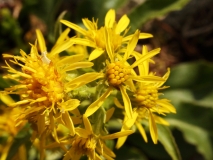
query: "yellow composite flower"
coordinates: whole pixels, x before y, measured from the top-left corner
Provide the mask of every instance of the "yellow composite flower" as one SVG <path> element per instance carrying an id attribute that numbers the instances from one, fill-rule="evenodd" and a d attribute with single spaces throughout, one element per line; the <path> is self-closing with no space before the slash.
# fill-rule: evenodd
<path id="1" fill-rule="evenodd" d="M 158 92 L 160 90 L 168 87 L 164 86 L 162 88 L 162 86 L 165 82 L 169 76 L 170 71 L 168 70 L 166 74 L 162 77 L 165 81 L 159 82 L 160 81 L 152 82 L 147 81 L 145 82 L 137 82 L 136 87 L 136 89 L 131 99 L 133 106 L 133 116 L 134 117 L 130 118 L 126 115 L 123 122 L 123 126 L 121 130 L 124 130 L 129 129 L 135 124 L 145 141 L 147 142 L 147 138 L 144 130 L 142 124 L 142 120 L 147 119 L 149 122 L 149 126 L 152 139 L 155 144 L 157 143 L 158 137 L 156 123 L 162 124 L 165 125 L 170 125 L 164 119 L 157 115 L 165 115 L 168 113 L 176 113 L 176 111 L 174 107 L 170 102 L 169 100 L 165 99 L 161 99 L 158 97 L 162 94 Z M 149 75 L 149 59 L 148 59 L 138 66 L 140 75 Z M 135 53 L 136 60 L 139 59 L 144 56 L 148 55 L 149 53 L 146 46 L 143 46 L 143 55 Z M 119 138 L 117 143 L 116 148 L 120 148 L 122 146 L 125 141 L 127 137 L 121 137 L 123 138 Z M 121 106 L 118 101 L 117 102 L 116 100 L 117 106 Z"/>
<path id="2" fill-rule="evenodd" d="M 130 89 L 129 90 L 134 92 L 135 91 L 135 87 L 133 81 L 146 82 L 146 81 L 150 82 L 155 81 L 164 81 L 164 79 L 160 77 L 147 75 L 141 75 L 139 76 L 135 73 L 134 68 L 141 64 L 144 61 L 150 58 L 159 53 L 160 49 L 159 48 L 154 50 L 153 50 L 146 55 L 140 58 L 132 64 L 130 65 L 127 61 L 130 57 L 134 51 L 134 49 L 138 41 L 139 35 L 140 35 L 139 31 L 136 31 L 130 40 L 128 44 L 126 49 L 120 50 L 124 52 L 125 52 L 123 56 L 120 55 L 120 53 L 114 53 L 113 49 L 113 46 L 111 46 L 109 33 L 107 28 L 106 30 L 105 28 L 105 33 L 106 49 L 109 59 L 110 57 L 110 62 L 106 62 L 107 66 L 105 72 L 105 77 L 104 77 L 107 83 L 108 87 L 108 88 L 104 94 L 87 108 L 85 115 L 88 116 L 92 115 L 103 103 L 104 101 L 110 94 L 114 88 L 120 91 L 123 99 L 125 111 L 128 117 L 132 117 L 133 113 L 132 112 L 132 106 L 128 95 L 126 91 L 126 89 Z"/>
<path id="3" fill-rule="evenodd" d="M 126 130 L 121 132 L 117 132 L 112 134 L 106 135 L 96 135 L 93 131 L 93 129 L 88 118 L 84 115 L 83 116 L 83 123 L 85 128 L 84 129 L 79 127 L 75 128 L 77 134 L 73 137 L 66 137 L 59 140 L 60 144 L 54 143 L 48 146 L 45 147 L 50 148 L 52 148 L 57 147 L 62 145 L 70 145 L 70 149 L 68 150 L 64 156 L 63 160 L 79 160 L 82 156 L 86 155 L 89 159 L 94 160 L 99 160 L 103 159 L 99 156 L 103 156 L 103 157 L 108 160 L 112 160 L 114 159 L 116 155 L 107 147 L 104 141 L 107 140 L 114 139 L 132 134 L 135 131 L 130 130 Z"/>
<path id="4" fill-rule="evenodd" d="M 106 51 L 106 43 L 104 36 L 105 29 L 109 29 L 109 35 L 111 40 L 110 42 L 113 49 L 113 52 L 117 51 L 122 45 L 126 43 L 131 39 L 133 35 L 131 35 L 125 36 L 128 31 L 128 26 L 130 22 L 129 17 L 128 19 L 127 15 L 123 15 L 118 22 L 116 22 L 115 18 L 115 11 L 114 9 L 110 9 L 107 13 L 105 17 L 105 25 L 99 28 L 98 27 L 98 21 L 93 20 L 91 21 L 86 18 L 82 19 L 83 23 L 86 28 L 87 29 L 84 29 L 77 25 L 73 23 L 66 20 L 61 20 L 62 23 L 80 33 L 83 35 L 83 38 L 77 38 L 75 39 L 75 43 L 83 45 L 86 45 L 95 48 L 91 53 L 89 56 L 89 61 L 96 59 Z M 143 39 L 152 37 L 152 35 L 148 33 L 140 33 L 139 35 L 139 39 Z"/>
<path id="5" fill-rule="evenodd" d="M 69 115 L 69 111 L 71 111 L 75 109 L 79 106 L 80 102 L 79 100 L 70 98 L 65 91 L 66 85 L 67 84 L 66 77 L 66 72 L 74 70 L 80 68 L 84 68 L 93 66 L 93 63 L 89 62 L 78 62 L 85 57 L 82 55 L 77 55 L 60 57 L 59 53 L 69 48 L 72 44 L 72 39 L 66 36 L 70 29 L 63 32 L 57 41 L 55 45 L 49 53 L 47 51 L 44 39 L 42 33 L 38 30 L 36 31 L 38 39 L 39 47 L 42 55 L 40 55 L 35 45 L 31 45 L 31 51 L 28 56 L 22 49 L 20 52 L 21 56 L 14 56 L 7 54 L 2 55 L 6 58 L 11 58 L 10 62 L 21 67 L 21 71 L 11 67 L 6 60 L 6 66 L 2 67 L 7 69 L 10 74 L 3 77 L 8 78 L 14 80 L 19 83 L 4 90 L 2 94 L 16 94 L 20 95 L 20 100 L 7 106 L 14 107 L 21 107 L 23 112 L 17 113 L 17 117 L 16 121 L 18 125 L 24 121 L 28 121 L 31 125 L 34 131 L 33 138 L 40 137 L 40 143 L 41 148 L 45 145 L 46 135 L 52 134 L 56 141 L 58 140 L 57 135 L 57 124 L 60 123 L 66 126 L 70 131 L 73 136 L 75 133 L 73 121 Z M 44 153 L 41 153 L 41 160 L 44 156 Z"/>
<path id="6" fill-rule="evenodd" d="M 14 138 L 23 127 L 24 127 L 25 123 L 23 123 L 18 126 L 16 126 L 15 118 L 14 115 L 21 112 L 21 109 L 19 108 L 12 109 L 7 107 L 3 105 L 1 105 L 0 108 L 0 137 L 5 136 L 3 137 L 7 136 L 7 138 L 6 142 L 0 144 L 0 160 L 5 160 L 7 157 L 9 151 L 14 141 Z M 26 156 L 27 156 L 24 151 L 26 150 L 25 146 L 23 145 L 19 147 L 18 152 L 15 156 L 17 156 L 18 159 L 21 159 L 26 160 Z M 14 103 L 14 102 L 10 96 L 1 94 L 0 97 L 2 102 L 3 102 L 6 104 Z"/>

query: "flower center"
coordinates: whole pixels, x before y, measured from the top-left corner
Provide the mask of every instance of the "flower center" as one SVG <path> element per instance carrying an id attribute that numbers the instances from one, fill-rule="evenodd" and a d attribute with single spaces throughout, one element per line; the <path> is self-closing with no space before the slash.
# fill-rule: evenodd
<path id="1" fill-rule="evenodd" d="M 74 149 L 78 154 L 87 155 L 91 155 L 91 153 L 93 153 L 96 147 L 96 143 L 97 143 L 96 139 L 93 137 L 92 136 L 88 138 L 84 138 L 80 137 L 77 136 L 75 140 L 72 142 L 72 146 Z"/>
<path id="2" fill-rule="evenodd" d="M 135 100 L 139 106 L 146 107 L 150 108 L 155 106 L 156 104 L 156 100 L 158 100 L 158 91 L 155 86 L 151 86 L 147 85 L 149 86 L 144 86 L 138 90 L 134 96 L 135 96 Z"/>
<path id="3" fill-rule="evenodd" d="M 109 84 L 116 87 L 117 86 L 118 86 L 122 83 L 126 81 L 129 77 L 130 73 L 130 69 L 126 68 L 126 66 L 122 63 L 119 61 L 118 62 L 112 63 L 108 65 L 107 70 L 107 79 Z"/>
<path id="4" fill-rule="evenodd" d="M 94 39 L 96 43 L 97 46 L 103 49 L 107 48 L 106 47 L 106 43 L 105 41 L 104 32 L 105 32 L 104 27 L 101 27 L 100 29 L 95 32 Z M 113 46 L 114 50 L 117 50 L 120 46 L 122 42 L 122 35 L 121 37 L 118 33 L 117 35 L 114 30 L 110 29 L 109 30 L 109 34 L 110 38 L 111 46 Z"/>
<path id="5" fill-rule="evenodd" d="M 27 70 L 25 72 L 25 70 L 23 71 L 32 77 L 33 78 L 23 80 L 23 83 L 27 85 L 27 91 L 28 97 L 26 98 L 33 99 L 37 99 L 43 97 L 47 97 L 47 101 L 43 101 L 44 105 L 48 106 L 52 104 L 52 102 L 57 102 L 61 100 L 64 96 L 63 89 L 63 85 L 61 81 L 61 77 L 60 75 L 52 63 L 48 64 L 43 63 L 43 62 L 38 59 L 38 61 L 33 62 L 26 64 L 29 67 L 37 71 L 35 72 L 31 72 Z"/>

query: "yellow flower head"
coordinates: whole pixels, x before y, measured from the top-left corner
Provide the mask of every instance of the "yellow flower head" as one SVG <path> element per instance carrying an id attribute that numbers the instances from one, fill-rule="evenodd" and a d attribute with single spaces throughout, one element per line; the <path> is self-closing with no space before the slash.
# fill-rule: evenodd
<path id="1" fill-rule="evenodd" d="M 163 125 L 168 125 L 168 121 L 167 123 L 163 118 L 157 115 L 164 115 L 167 113 L 176 113 L 176 111 L 174 107 L 170 104 L 169 100 L 165 99 L 160 99 L 158 95 L 162 95 L 157 91 L 168 87 L 161 87 L 165 82 L 169 76 L 170 70 L 168 70 L 168 72 L 161 78 L 165 81 L 138 81 L 136 84 L 136 90 L 134 91 L 133 98 L 131 98 L 132 103 L 133 107 L 133 116 L 132 118 L 128 118 L 128 116 L 125 117 L 123 125 L 122 130 L 125 130 L 131 128 L 133 124 L 135 124 L 146 142 L 147 142 L 147 138 L 144 130 L 141 124 L 141 120 L 148 119 L 149 123 L 150 131 L 153 142 L 156 144 L 158 139 L 156 123 L 165 124 Z M 154 75 L 151 73 L 149 73 L 149 63 L 150 59 L 146 59 L 144 62 L 139 65 L 138 66 L 140 76 L 145 76 Z M 149 54 L 150 52 L 147 51 L 147 47 L 143 45 L 143 53 L 142 55 L 136 52 L 134 54 L 135 58 L 136 56 L 136 61 Z M 125 141 L 127 137 L 124 137 L 119 139 L 117 145 L 115 147 L 120 148 Z M 118 101 L 117 102 L 118 106 L 121 106 Z"/>
<path id="2" fill-rule="evenodd" d="M 62 51 L 66 50 L 72 45 L 71 40 L 67 35 L 69 30 L 65 30 L 59 38 L 55 45 L 49 53 L 47 52 L 46 47 L 43 36 L 39 30 L 36 31 L 41 54 L 38 53 L 37 47 L 31 44 L 31 51 L 28 56 L 24 51 L 20 51 L 21 56 L 15 56 L 4 54 L 4 57 L 11 58 L 10 62 L 21 67 L 21 70 L 17 70 L 11 66 L 6 62 L 7 66 L 3 67 L 9 70 L 7 71 L 13 74 L 5 75 L 5 78 L 9 78 L 14 80 L 19 83 L 9 88 L 6 88 L 4 92 L 6 94 L 16 94 L 20 95 L 20 101 L 14 103 L 8 104 L 11 107 L 21 107 L 23 111 L 18 113 L 17 120 L 17 125 L 23 121 L 27 120 L 31 125 L 34 131 L 40 136 L 42 135 L 41 139 L 43 144 L 45 144 L 45 135 L 51 133 L 52 133 L 55 139 L 57 140 L 56 130 L 59 123 L 65 125 L 70 131 L 73 136 L 75 133 L 74 126 L 71 118 L 69 115 L 68 111 L 71 111 L 75 109 L 79 106 L 80 102 L 79 100 L 70 98 L 67 93 L 70 90 L 65 90 L 67 87 L 66 72 L 80 68 L 90 67 L 94 64 L 90 62 L 77 62 L 85 57 L 82 55 L 67 56 L 61 57 L 58 54 Z"/>
<path id="3" fill-rule="evenodd" d="M 130 21 L 127 15 L 123 15 L 120 20 L 116 23 L 115 16 L 115 10 L 111 9 L 107 12 L 107 13 L 105 17 L 105 25 L 99 28 L 98 29 L 97 21 L 91 21 L 86 18 L 82 19 L 83 23 L 86 28 L 87 29 L 84 29 L 75 24 L 65 20 L 61 20 L 62 23 L 82 34 L 85 38 L 76 38 L 75 43 L 76 43 L 89 46 L 95 48 L 95 50 L 90 54 L 89 59 L 90 61 L 96 59 L 106 51 L 106 46 L 108 42 L 105 41 L 105 29 L 107 29 L 111 41 L 109 42 L 115 52 L 116 51 L 125 43 L 131 39 L 133 35 L 126 36 L 127 31 L 128 31 L 127 27 L 128 27 Z M 140 33 L 139 38 L 141 39 L 148 38 L 152 37 L 152 35 L 147 33 Z"/>
<path id="4" fill-rule="evenodd" d="M 83 115 L 83 120 L 84 128 L 80 128 L 80 127 L 75 128 L 77 134 L 73 137 L 65 137 L 59 140 L 60 143 L 54 143 L 47 146 L 46 147 L 46 148 L 50 148 L 61 147 L 64 149 L 66 148 L 60 144 L 67 145 L 71 145 L 70 149 L 68 150 L 64 156 L 64 160 L 79 160 L 82 156 L 86 155 L 89 159 L 101 159 L 100 155 L 107 159 L 112 160 L 115 156 L 115 154 L 106 146 L 104 141 L 107 140 L 114 139 L 132 134 L 133 132 L 132 130 L 128 130 L 107 135 L 98 135 L 93 132 L 93 128 L 89 120 L 86 116 Z"/>

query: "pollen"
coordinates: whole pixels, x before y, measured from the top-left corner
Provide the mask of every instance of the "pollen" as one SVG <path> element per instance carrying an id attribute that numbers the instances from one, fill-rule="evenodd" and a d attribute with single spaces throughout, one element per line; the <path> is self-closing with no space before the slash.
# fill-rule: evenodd
<path id="1" fill-rule="evenodd" d="M 144 86 L 140 88 L 141 89 L 137 91 L 135 95 L 135 100 L 140 107 L 144 107 L 151 108 L 156 106 L 156 100 L 158 100 L 158 91 L 155 86 L 147 85 L 148 86 Z"/>
<path id="2" fill-rule="evenodd" d="M 119 86 L 121 84 L 126 81 L 129 77 L 130 73 L 130 69 L 127 68 L 124 64 L 119 61 L 118 62 L 112 63 L 108 65 L 107 70 L 107 80 L 109 84 L 115 87 Z"/>

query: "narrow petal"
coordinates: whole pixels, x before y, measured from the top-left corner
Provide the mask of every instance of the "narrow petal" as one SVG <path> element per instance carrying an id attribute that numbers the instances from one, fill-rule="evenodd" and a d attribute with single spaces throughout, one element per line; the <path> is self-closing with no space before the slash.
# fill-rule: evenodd
<path id="1" fill-rule="evenodd" d="M 160 82 L 155 85 L 157 88 L 161 87 L 166 81 L 168 78 L 170 74 L 170 69 L 168 68 L 166 73 L 163 77 L 165 80 L 165 82 Z"/>
<path id="2" fill-rule="evenodd" d="M 158 137 L 157 128 L 154 118 L 151 111 L 149 109 L 149 125 L 152 141 L 153 139 L 154 144 L 157 144 Z"/>
<path id="3" fill-rule="evenodd" d="M 140 33 L 139 38 L 140 39 L 144 39 L 153 37 L 153 35 L 148 33 Z M 123 42 L 129 41 L 132 37 L 134 35 L 130 35 L 125 37 L 122 39 L 122 43 Z"/>
<path id="4" fill-rule="evenodd" d="M 169 126 L 169 123 L 167 121 L 160 117 L 154 114 L 153 115 L 154 118 L 156 123 L 161 124 L 168 126 Z"/>
<path id="5" fill-rule="evenodd" d="M 91 62 L 75 62 L 77 63 L 73 63 L 68 66 L 64 68 L 63 68 L 62 72 L 65 72 L 74 70 L 82 68 L 88 68 L 93 66 L 94 64 Z"/>
<path id="6" fill-rule="evenodd" d="M 97 111 L 104 102 L 106 99 L 110 94 L 112 90 L 112 88 L 108 88 L 106 92 L 98 99 L 89 106 L 86 111 L 84 115 L 87 117 L 88 117 L 94 113 L 96 111 Z"/>
<path id="7" fill-rule="evenodd" d="M 145 61 L 146 60 L 154 56 L 160 52 L 160 48 L 156 48 L 158 49 L 155 49 L 151 51 L 147 54 L 142 57 L 138 60 L 134 62 L 131 66 L 131 68 L 133 68 L 139 65 Z"/>
<path id="8" fill-rule="evenodd" d="M 5 94 L 0 93 L 0 97 L 1 101 L 7 105 L 10 104 L 15 103 L 13 99 L 8 95 L 3 95 Z"/>
<path id="9" fill-rule="evenodd" d="M 125 112 L 128 117 L 131 118 L 133 117 L 132 108 L 130 100 L 128 94 L 127 95 L 126 90 L 124 86 L 121 86 L 119 87 L 121 92 L 124 104 Z"/>
<path id="10" fill-rule="evenodd" d="M 144 129 L 142 125 L 140 124 L 142 123 L 137 122 L 135 123 L 137 127 L 145 142 L 149 142 L 148 141 L 145 130 Z"/>
<path id="11" fill-rule="evenodd" d="M 70 33 L 70 28 L 68 28 L 62 32 L 57 40 L 55 44 L 55 46 L 62 43 L 63 41 L 64 43 L 64 39 L 65 41 L 68 36 L 69 31 Z"/>
<path id="12" fill-rule="evenodd" d="M 37 121 L 38 127 L 38 132 L 40 136 L 44 131 L 45 129 L 45 115 L 38 115 L 38 123 Z"/>
<path id="13" fill-rule="evenodd" d="M 172 104 L 167 101 L 169 100 L 162 99 L 160 100 L 158 100 L 157 103 L 158 105 L 164 108 L 173 113 L 176 113 L 176 110 Z"/>
<path id="14" fill-rule="evenodd" d="M 99 137 L 104 140 L 109 139 L 107 140 L 111 139 L 115 139 L 120 137 L 127 136 L 135 132 L 132 130 L 127 130 L 119 132 L 118 132 L 104 136 Z"/>
<path id="15" fill-rule="evenodd" d="M 130 78 L 136 81 L 141 82 L 163 82 L 166 80 L 162 78 L 163 77 L 153 76 L 130 76 Z"/>
<path id="16" fill-rule="evenodd" d="M 49 54 L 51 57 L 52 57 L 61 52 L 66 50 L 74 44 L 72 39 L 69 39 L 67 40 L 62 43 L 55 46 L 54 47 Z"/>
<path id="17" fill-rule="evenodd" d="M 115 108 L 114 107 L 110 108 L 109 110 L 107 110 L 106 114 L 106 118 L 105 122 L 108 122 L 112 116 L 114 112 Z"/>
<path id="18" fill-rule="evenodd" d="M 140 33 L 137 29 L 133 36 L 131 40 L 130 40 L 128 44 L 127 49 L 124 55 L 124 61 L 126 61 L 134 50 L 137 44 L 139 35 Z"/>
<path id="19" fill-rule="evenodd" d="M 81 137 L 86 138 L 88 138 L 91 134 L 92 133 L 88 131 L 88 130 L 77 127 L 76 129 L 75 127 L 76 134 Z"/>
<path id="20" fill-rule="evenodd" d="M 102 78 L 104 77 L 103 73 L 95 73 L 91 72 L 93 73 L 86 73 L 74 79 L 68 83 L 67 83 L 65 87 L 66 89 L 67 87 L 66 92 L 68 92 L 72 89 L 74 89 L 86 84 L 91 82 L 97 79 Z"/>
<path id="21" fill-rule="evenodd" d="M 107 12 L 107 13 L 105 17 L 105 26 L 109 28 L 112 28 L 114 24 L 115 20 L 115 10 L 111 9 Z"/>
<path id="22" fill-rule="evenodd" d="M 93 133 L 92 128 L 92 127 L 88 118 L 84 115 L 83 116 L 83 120 L 85 128 L 85 129 L 91 133 Z"/>
<path id="23" fill-rule="evenodd" d="M 97 58 L 102 54 L 104 53 L 104 50 L 100 49 L 101 48 L 96 48 L 96 49 L 92 51 L 92 52 L 89 56 L 89 61 L 91 61 Z"/>
<path id="24" fill-rule="evenodd" d="M 41 52 L 42 53 L 47 52 L 47 50 L 44 38 L 40 30 L 37 29 L 36 32 L 38 40 L 39 45 Z"/>
<path id="25" fill-rule="evenodd" d="M 116 61 L 114 59 L 114 52 L 113 51 L 115 50 L 112 49 L 110 37 L 108 31 L 108 29 L 105 29 L 104 36 L 105 34 L 104 39 L 105 37 L 106 46 L 106 50 L 111 62 L 112 62 Z"/>
<path id="26" fill-rule="evenodd" d="M 119 101 L 117 98 L 114 98 L 114 103 L 118 108 L 123 109 L 124 109 L 124 107 Z"/>
<path id="27" fill-rule="evenodd" d="M 84 35 L 88 34 L 87 33 L 87 31 L 77 25 L 66 20 L 60 20 L 60 22 L 71 28 L 80 33 Z"/>
<path id="28" fill-rule="evenodd" d="M 118 149 L 121 147 L 122 147 L 126 140 L 128 136 L 125 136 L 118 138 L 115 148 Z"/>
<path id="29" fill-rule="evenodd" d="M 66 64 L 74 63 L 84 59 L 86 57 L 82 54 L 76 54 L 78 55 L 74 55 L 66 57 L 57 62 L 56 65 L 59 66 Z"/>
<path id="30" fill-rule="evenodd" d="M 82 21 L 85 27 L 89 30 L 95 30 L 93 23 L 89 20 L 87 19 L 89 18 L 83 18 Z"/>
<path id="31" fill-rule="evenodd" d="M 80 105 L 80 101 L 76 99 L 70 99 L 60 104 L 61 107 L 62 105 L 62 107 L 65 111 L 69 111 L 73 110 L 79 106 Z"/>
<path id="32" fill-rule="evenodd" d="M 66 126 L 69 128 L 71 136 L 74 136 L 75 134 L 75 130 L 74 125 L 70 116 L 68 112 L 67 111 L 64 113 L 62 113 L 62 118 Z"/>
<path id="33" fill-rule="evenodd" d="M 128 26 L 130 22 L 129 17 L 128 19 L 127 15 L 123 15 L 119 21 L 116 27 L 116 34 L 119 34 L 125 30 Z"/>
<path id="34" fill-rule="evenodd" d="M 96 44 L 92 41 L 88 39 L 78 38 L 73 38 L 71 39 L 73 44 L 77 44 L 85 46 L 87 46 L 95 48 L 96 46 Z"/>

